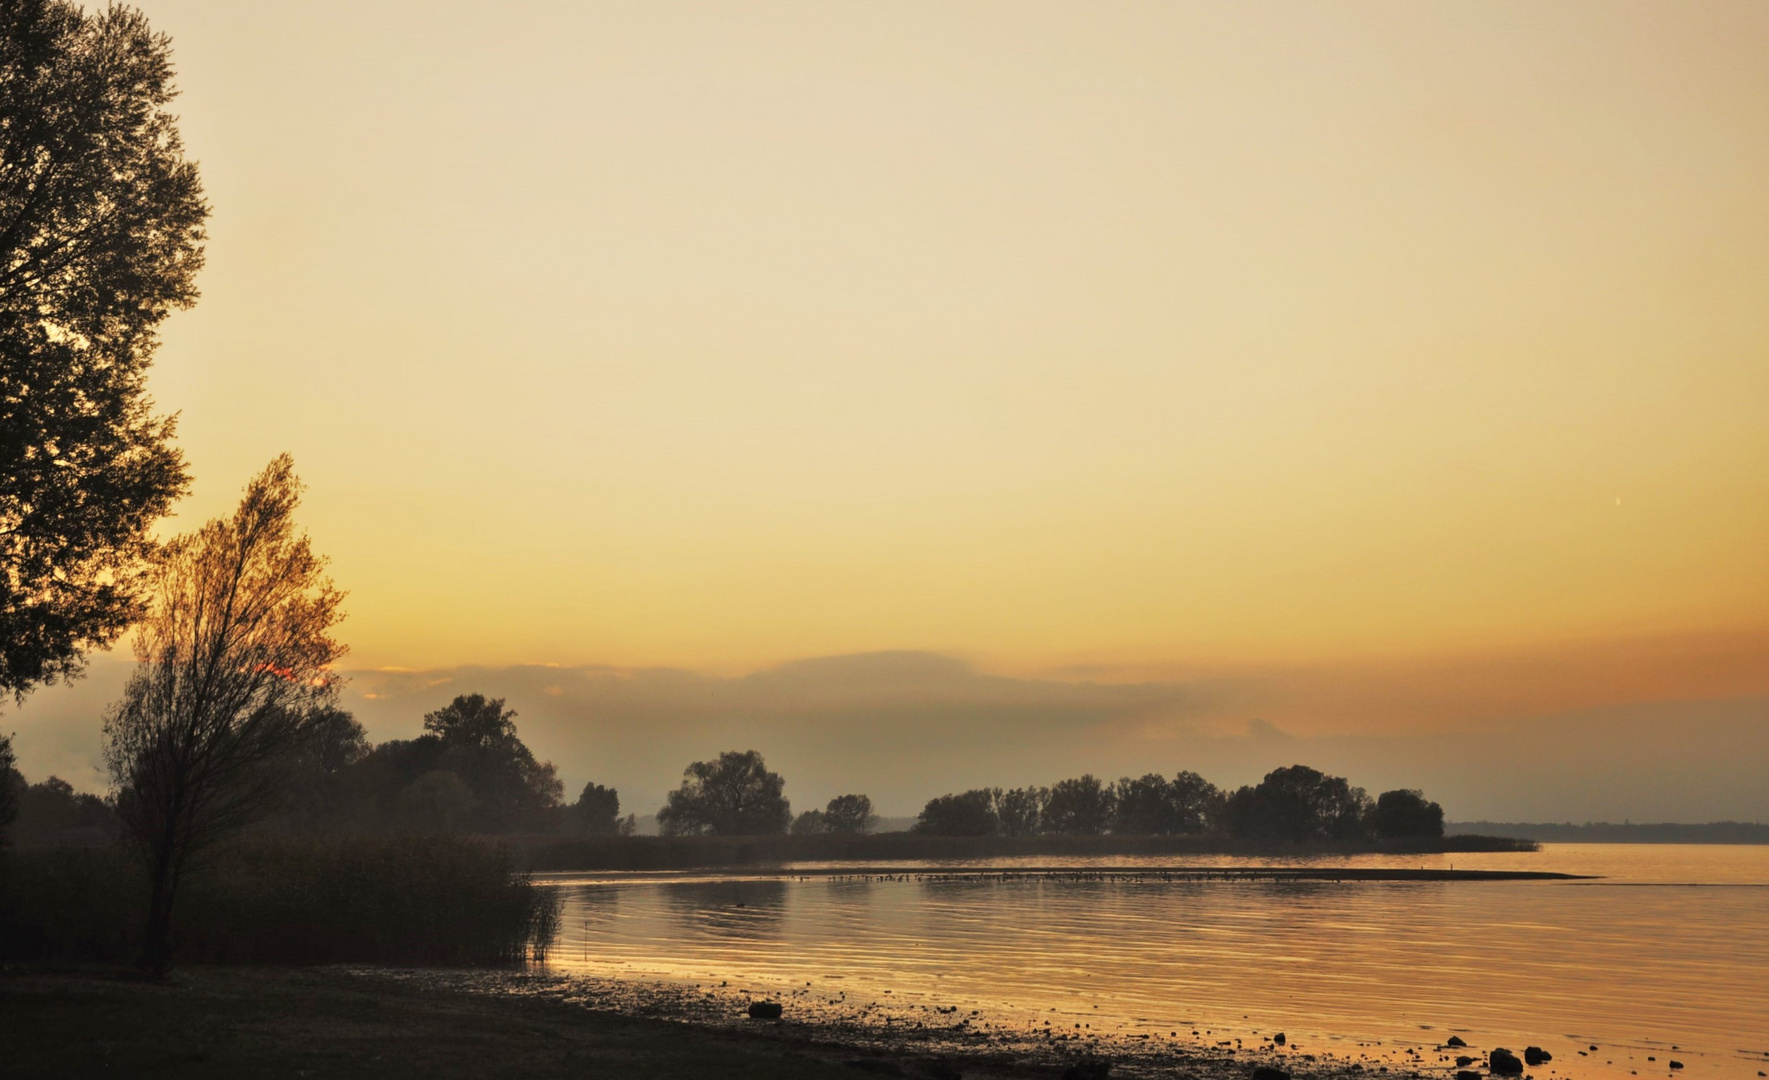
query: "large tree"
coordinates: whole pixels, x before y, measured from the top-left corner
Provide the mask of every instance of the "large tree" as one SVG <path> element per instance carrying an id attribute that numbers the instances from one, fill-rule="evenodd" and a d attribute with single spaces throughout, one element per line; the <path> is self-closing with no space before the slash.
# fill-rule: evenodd
<path id="1" fill-rule="evenodd" d="M 339 681 L 330 667 L 346 650 L 332 635 L 343 599 L 293 519 L 301 487 L 285 454 L 249 484 L 238 510 L 170 543 L 156 569 L 151 606 L 136 635 L 137 668 L 105 721 L 105 750 L 125 827 L 145 858 L 151 885 L 143 961 L 158 976 L 168 967 L 172 910 L 180 880 L 193 858 L 221 836 L 273 808 L 280 795 L 272 783 L 316 714 L 333 706 Z"/>
<path id="2" fill-rule="evenodd" d="M 656 815 L 663 831 L 670 835 L 708 833 L 731 835 L 778 834 L 786 831 L 791 820 L 789 801 L 782 795 L 784 782 L 780 775 L 767 770 L 762 756 L 755 750 L 744 752 L 726 751 L 713 761 L 696 762 L 686 767 L 681 787 L 668 795 L 666 804 Z"/>
<path id="3" fill-rule="evenodd" d="M 1359 839 L 1370 801 L 1364 789 L 1351 786 L 1345 778 L 1332 776 L 1300 764 L 1270 771 L 1256 787 L 1243 787 L 1229 797 L 1224 809 L 1230 831 L 1236 836 L 1301 844 Z"/>
<path id="4" fill-rule="evenodd" d="M 79 673 L 86 650 L 110 643 L 142 613 L 150 528 L 187 486 L 184 462 L 172 444 L 173 420 L 156 414 L 143 386 L 160 324 L 172 310 L 194 303 L 207 211 L 195 165 L 185 160 L 170 102 L 174 95 L 169 41 L 134 10 L 114 6 L 88 15 L 67 0 L 0 0 L 0 693 L 23 694 L 35 685 Z"/>
<path id="5" fill-rule="evenodd" d="M 440 741 L 431 767 L 453 771 L 472 791 L 476 800 L 475 822 L 485 831 L 502 832 L 544 828 L 551 824 L 550 817 L 561 801 L 563 790 L 553 763 L 539 761 L 517 735 L 515 710 L 505 708 L 505 700 L 476 693 L 456 696 L 449 704 L 424 716 L 426 736 Z"/>

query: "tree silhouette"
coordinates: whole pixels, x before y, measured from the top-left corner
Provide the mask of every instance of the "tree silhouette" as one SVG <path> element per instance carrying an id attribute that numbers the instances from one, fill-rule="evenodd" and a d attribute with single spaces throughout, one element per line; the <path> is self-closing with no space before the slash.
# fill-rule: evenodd
<path id="1" fill-rule="evenodd" d="M 1243 787 L 1229 797 L 1225 809 L 1230 831 L 1239 836 L 1270 841 L 1297 843 L 1355 839 L 1362 835 L 1364 817 L 1370 802 L 1363 789 L 1351 787 L 1345 778 L 1330 776 L 1300 764 L 1270 771 L 1257 787 Z"/>
<path id="2" fill-rule="evenodd" d="M 398 803 L 401 822 L 407 827 L 422 832 L 457 833 L 469 827 L 478 803 L 470 787 L 455 772 L 439 769 L 423 774 L 400 793 Z"/>
<path id="3" fill-rule="evenodd" d="M 778 834 L 786 831 L 791 818 L 789 801 L 782 795 L 784 782 L 778 774 L 767 771 L 762 756 L 754 750 L 744 752 L 726 751 L 713 761 L 694 762 L 685 769 L 682 785 L 670 794 L 656 818 L 665 835 L 708 833 L 727 835 Z"/>
<path id="4" fill-rule="evenodd" d="M 1045 833 L 1096 835 L 1106 832 L 1112 823 L 1115 799 L 1113 790 L 1090 773 L 1080 777 L 1061 781 L 1052 785 L 1043 812 L 1041 827 Z"/>
<path id="5" fill-rule="evenodd" d="M 993 836 L 999 831 L 1000 823 L 995 806 L 999 792 L 993 789 L 975 789 L 961 793 L 937 797 L 927 801 L 912 831 L 925 834 L 952 836 Z"/>
<path id="6" fill-rule="evenodd" d="M 552 763 L 539 761 L 517 735 L 514 710 L 505 708 L 505 700 L 474 693 L 456 696 L 448 705 L 425 715 L 423 723 L 429 735 L 416 741 L 416 757 L 427 771 L 440 769 L 454 773 L 473 793 L 476 825 L 487 831 L 509 831 L 525 827 L 537 828 L 546 823 L 563 797 L 563 786 Z"/>
<path id="7" fill-rule="evenodd" d="M 1369 831 L 1379 838 L 1391 839 L 1406 838 L 1434 838 L 1444 836 L 1444 812 L 1439 804 L 1427 800 L 1421 791 L 1400 789 L 1381 793 L 1367 816 Z"/>
<path id="8" fill-rule="evenodd" d="M 593 834 L 616 834 L 620 827 L 620 802 L 617 790 L 591 782 L 586 784 L 572 808 L 572 814 L 578 827 L 584 831 Z"/>
<path id="9" fill-rule="evenodd" d="M 424 730 L 440 738 L 446 746 L 478 750 L 489 750 L 499 748 L 516 739 L 515 711 L 504 708 L 504 699 L 489 699 L 480 693 L 458 696 L 445 707 L 426 714 L 423 719 Z"/>
<path id="10" fill-rule="evenodd" d="M 876 822 L 869 797 L 861 794 L 846 794 L 830 799 L 822 812 L 824 828 L 829 832 L 850 833 L 868 833 Z"/>
<path id="11" fill-rule="evenodd" d="M 1028 787 L 1001 791 L 995 801 L 1000 833 L 1012 837 L 1029 836 L 1038 832 L 1049 797 L 1048 788 Z"/>
<path id="12" fill-rule="evenodd" d="M 159 326 L 171 310 L 194 303 L 207 213 L 196 168 L 185 160 L 169 103 L 174 95 L 168 38 L 153 33 L 142 14 L 120 6 L 89 15 L 63 0 L 17 0 L 0 8 L 0 691 L 20 696 L 35 685 L 78 674 L 87 649 L 108 645 L 142 614 L 152 527 L 188 485 L 183 460 L 171 443 L 174 421 L 155 414 L 144 388 Z"/>
<path id="13" fill-rule="evenodd" d="M 1221 813 L 1224 795 L 1214 784 L 1193 771 L 1182 771 L 1175 775 L 1169 786 L 1174 831 L 1184 833 L 1201 832 L 1213 827 Z"/>
<path id="14" fill-rule="evenodd" d="M 828 833 L 830 830 L 826 816 L 822 810 L 811 809 L 803 812 L 793 819 L 789 831 L 793 835 L 814 835 Z"/>
<path id="15" fill-rule="evenodd" d="M 329 666 L 346 651 L 331 635 L 343 601 L 293 519 L 301 488 L 288 455 L 282 455 L 250 482 L 238 510 L 166 545 L 166 557 L 156 570 L 152 605 L 136 636 L 137 667 L 105 722 L 105 752 L 125 826 L 147 860 L 150 889 L 143 962 L 155 976 L 163 976 L 170 961 L 170 926 L 176 891 L 189 861 L 221 836 L 269 810 L 279 793 L 265 779 L 299 736 L 304 716 L 333 704 L 338 683 Z"/>
<path id="16" fill-rule="evenodd" d="M 1137 779 L 1123 778 L 1117 783 L 1112 830 L 1117 833 L 1137 835 L 1163 835 L 1177 832 L 1177 811 L 1173 804 L 1173 794 L 1166 779 L 1155 772 Z"/>

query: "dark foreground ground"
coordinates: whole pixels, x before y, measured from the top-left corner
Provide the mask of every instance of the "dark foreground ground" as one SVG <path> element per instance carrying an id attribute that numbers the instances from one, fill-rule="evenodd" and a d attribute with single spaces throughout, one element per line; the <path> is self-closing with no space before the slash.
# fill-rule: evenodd
<path id="1" fill-rule="evenodd" d="M 1113 1060 L 1112 1077 L 1173 1077 L 1188 1080 L 1251 1080 L 1256 1065 L 1279 1065 L 1302 1079 L 1447 1080 L 1449 1062 L 1436 1053 L 1361 1063 L 1269 1045 L 1224 1050 L 1188 1040 L 1155 1045 L 1148 1034 L 996 1030 L 930 1006 L 885 1010 L 830 1000 L 818 1008 L 809 990 L 785 998 L 794 1022 L 745 1022 L 740 991 L 471 972 L 192 967 L 162 985 L 103 971 L 0 973 L 0 1077 L 369 1078 L 376 1080 L 514 1077 L 778 1078 L 782 1080 L 850 1080 L 879 1075 L 924 1079 L 1100 1077 L 1102 1060 Z"/>
<path id="2" fill-rule="evenodd" d="M 434 1078 L 525 1077 L 780 1078 L 784 1080 L 856 1079 L 869 1073 L 842 1063 L 839 1054 L 735 1033 L 704 1031 L 664 1020 L 631 1018 L 542 999 L 494 996 L 393 984 L 340 971 L 197 968 L 179 972 L 169 986 L 91 973 L 0 975 L 0 1076 L 26 1078 L 133 1077 L 227 1078 L 245 1077 Z"/>

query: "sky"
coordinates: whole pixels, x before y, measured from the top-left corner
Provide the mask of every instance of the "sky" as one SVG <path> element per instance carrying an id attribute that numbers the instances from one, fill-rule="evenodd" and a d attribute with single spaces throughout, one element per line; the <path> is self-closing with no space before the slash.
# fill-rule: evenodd
<path id="1" fill-rule="evenodd" d="M 630 716 L 547 668 L 650 688 L 659 672 L 717 687 L 711 714 L 759 717 L 747 681 L 821 662 L 832 685 L 821 716 L 867 715 L 870 672 L 905 656 L 1015 687 L 1015 709 L 950 713 L 950 686 L 885 720 L 910 725 L 940 715 L 976 737 L 958 756 L 978 773 L 1056 768 L 1066 758 L 1000 755 L 1047 712 L 1091 768 L 1172 768 L 1268 729 L 1326 748 L 1568 730 L 1673 733 L 1716 716 L 1759 743 L 1769 720 L 1769 10 L 1762 3 L 956 4 L 238 3 L 152 0 L 141 5 L 176 48 L 183 134 L 214 205 L 201 303 L 168 321 L 151 388 L 179 425 L 196 483 L 169 532 L 227 510 L 252 472 L 286 449 L 310 486 L 302 517 L 348 593 L 353 704 L 381 737 L 412 734 L 437 695 L 475 677 L 538 719 L 569 781 L 611 775 L 648 794 L 671 786 L 682 754 L 722 750 L 661 690 L 652 750 L 611 735 Z M 11 715 L 26 765 L 79 762 L 95 737 L 85 701 L 115 684 L 97 670 L 88 688 L 48 692 Z M 1694 765 L 1654 804 L 1665 815 L 1764 816 L 1761 773 L 1715 789 Z M 1722 777 L 1741 744 L 1720 736 L 1684 748 Z M 1096 724 L 1094 692 L 1134 697 L 1136 722 Z M 1489 817 L 1533 795 L 1503 785 L 1463 803 Z M 1571 790 L 1537 808 L 1572 818 L 1612 804 Z M 888 802 L 934 795 L 908 755 Z M 809 720 L 773 752 L 790 759 L 822 738 Z M 1149 734 L 1194 731 L 1191 751 Z"/>

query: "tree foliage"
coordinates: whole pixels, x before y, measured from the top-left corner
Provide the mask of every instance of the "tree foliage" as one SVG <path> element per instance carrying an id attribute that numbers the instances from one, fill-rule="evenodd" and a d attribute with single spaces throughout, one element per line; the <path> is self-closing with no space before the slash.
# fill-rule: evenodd
<path id="1" fill-rule="evenodd" d="M 1370 802 L 1363 788 L 1352 787 L 1345 778 L 1331 776 L 1303 765 L 1295 765 L 1270 771 L 1256 787 L 1243 787 L 1228 798 L 1225 808 L 1229 831 L 1238 836 L 1270 842 L 1309 843 L 1360 838 Z"/>
<path id="2" fill-rule="evenodd" d="M 65 0 L 16 0 L 0 6 L 0 690 L 19 696 L 35 685 L 79 673 L 86 649 L 109 644 L 143 612 L 151 527 L 187 486 L 184 462 L 172 444 L 173 420 L 155 414 L 144 388 L 159 325 L 173 309 L 194 303 L 207 211 L 195 165 L 185 161 L 170 103 L 174 95 L 169 43 L 130 8 L 112 7 L 89 15 Z"/>
<path id="3" fill-rule="evenodd" d="M 1201 832 L 1211 827 L 1222 797 L 1216 786 L 1194 772 L 1184 771 L 1168 781 L 1159 774 L 1151 773 L 1137 779 L 1123 778 L 1116 785 L 1113 832 L 1147 835 L 1168 835 Z"/>
<path id="4" fill-rule="evenodd" d="M 846 794 L 830 799 L 822 811 L 827 831 L 841 833 L 869 833 L 876 822 L 870 798 L 862 794 Z"/>
<path id="5" fill-rule="evenodd" d="M 1050 795 L 1049 789 L 1041 787 L 1027 787 L 1007 790 L 999 793 L 995 801 L 999 831 L 1003 835 L 1012 837 L 1033 835 L 1039 831 Z"/>
<path id="6" fill-rule="evenodd" d="M 863 834 L 870 832 L 876 822 L 869 796 L 857 794 L 846 794 L 830 799 L 824 808 L 805 811 L 792 820 L 790 832 L 795 835 L 834 833 Z"/>
<path id="7" fill-rule="evenodd" d="M 1099 835 L 1106 832 L 1112 825 L 1115 803 L 1114 790 L 1090 774 L 1061 781 L 1052 786 L 1044 806 L 1041 824 L 1042 831 L 1055 834 Z"/>
<path id="8" fill-rule="evenodd" d="M 996 808 L 999 789 L 980 788 L 930 799 L 923 808 L 914 827 L 914 832 L 948 836 L 993 836 L 1000 830 L 1000 821 Z"/>
<path id="9" fill-rule="evenodd" d="M 830 829 L 825 813 L 818 809 L 810 809 L 802 812 L 792 820 L 789 831 L 793 835 L 813 835 L 829 833 Z"/>
<path id="10" fill-rule="evenodd" d="M 505 747 L 516 740 L 515 711 L 504 708 L 504 699 L 489 699 L 481 694 L 458 695 L 445 707 L 426 714 L 423 719 L 424 730 L 442 739 L 444 745 L 472 750 L 493 750 Z"/>
<path id="11" fill-rule="evenodd" d="M 571 808 L 575 826 L 582 831 L 598 835 L 609 835 L 619 833 L 623 824 L 620 814 L 620 802 L 617 790 L 592 782 L 584 786 L 578 799 Z"/>
<path id="12" fill-rule="evenodd" d="M 1430 838 L 1442 837 L 1444 833 L 1444 812 L 1440 805 L 1425 798 L 1420 790 L 1398 789 L 1380 794 L 1366 816 L 1369 831 L 1378 838 L 1389 839 Z"/>
<path id="13" fill-rule="evenodd" d="M 779 834 L 786 831 L 791 820 L 790 803 L 783 795 L 784 780 L 778 774 L 767 771 L 762 755 L 753 750 L 744 752 L 726 751 L 713 761 L 694 762 L 686 768 L 681 786 L 670 794 L 656 817 L 665 835 L 710 833 L 725 835 Z"/>
<path id="14" fill-rule="evenodd" d="M 306 716 L 332 705 L 339 683 L 329 668 L 346 650 L 331 634 L 341 616 L 342 597 L 293 519 L 302 488 L 288 456 L 283 454 L 251 481 L 236 512 L 170 542 L 155 574 L 151 606 L 136 636 L 137 667 L 105 721 L 105 751 L 124 824 L 147 860 L 151 890 L 145 961 L 152 971 L 163 974 L 168 961 L 171 908 L 181 876 L 192 858 L 219 837 L 271 809 L 279 789 L 267 780 L 300 737 Z"/>

